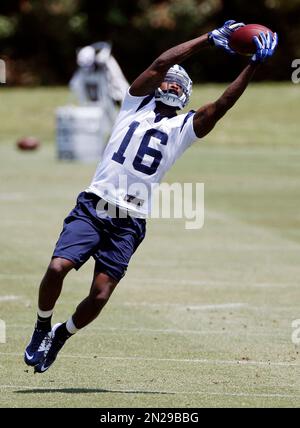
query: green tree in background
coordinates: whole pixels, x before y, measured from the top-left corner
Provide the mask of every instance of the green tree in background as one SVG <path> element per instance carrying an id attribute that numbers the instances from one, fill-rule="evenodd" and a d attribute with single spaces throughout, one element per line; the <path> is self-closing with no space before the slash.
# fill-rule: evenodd
<path id="1" fill-rule="evenodd" d="M 120 63 L 127 77 L 130 81 L 159 54 L 165 49 L 214 28 L 230 18 L 241 20 L 247 23 L 261 23 L 277 31 L 280 38 L 280 47 L 275 57 L 261 72 L 259 78 L 264 79 L 269 78 L 281 80 L 290 78 L 292 58 L 300 58 L 300 0 L 254 0 L 250 2 L 242 0 L 91 0 L 1 0 L 0 5 L 0 57 L 7 61 L 9 74 L 9 82 L 13 84 L 48 84 L 67 83 L 76 65 L 76 50 L 81 46 L 101 40 L 110 40 L 113 44 L 113 52 Z M 220 50 L 208 49 L 198 59 L 194 58 L 186 64 L 195 81 L 202 80 L 225 81 L 233 78 L 236 73 L 236 67 L 246 60 L 240 57 L 230 58 Z"/>

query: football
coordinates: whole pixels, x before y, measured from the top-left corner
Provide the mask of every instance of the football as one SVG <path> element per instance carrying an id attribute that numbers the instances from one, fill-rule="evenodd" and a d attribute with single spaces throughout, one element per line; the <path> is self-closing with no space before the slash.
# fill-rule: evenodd
<path id="1" fill-rule="evenodd" d="M 35 150 L 40 146 L 40 142 L 37 138 L 33 137 L 26 137 L 17 141 L 17 146 L 19 150 L 27 151 L 31 151 Z"/>
<path id="2" fill-rule="evenodd" d="M 253 55 L 256 51 L 256 46 L 253 40 L 253 36 L 258 36 L 261 32 L 265 33 L 271 32 L 273 35 L 273 32 L 265 26 L 257 24 L 250 24 L 237 29 L 231 36 L 229 43 L 230 48 L 236 52 L 242 55 Z"/>

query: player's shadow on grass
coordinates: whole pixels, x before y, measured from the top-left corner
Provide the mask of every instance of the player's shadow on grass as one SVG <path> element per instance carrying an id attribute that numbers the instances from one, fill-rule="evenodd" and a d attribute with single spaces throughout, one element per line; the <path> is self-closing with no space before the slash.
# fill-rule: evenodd
<path id="1" fill-rule="evenodd" d="M 33 389 L 13 391 L 16 393 L 23 394 L 32 394 L 55 393 L 77 394 L 88 393 L 100 393 L 123 394 L 153 394 L 166 395 L 170 395 L 175 394 L 171 392 L 149 391 L 144 391 L 138 390 L 140 391 L 128 390 L 109 390 L 94 388 L 56 388 L 58 389 L 52 388 L 39 389 Z"/>

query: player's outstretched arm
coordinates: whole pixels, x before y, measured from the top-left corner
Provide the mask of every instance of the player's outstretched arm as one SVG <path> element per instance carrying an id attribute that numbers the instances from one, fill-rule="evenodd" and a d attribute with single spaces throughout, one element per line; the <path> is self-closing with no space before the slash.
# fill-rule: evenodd
<path id="1" fill-rule="evenodd" d="M 195 113 L 193 123 L 195 132 L 198 138 L 202 138 L 208 134 L 214 127 L 219 120 L 225 115 L 228 110 L 232 108 L 244 92 L 251 80 L 257 68 L 268 58 L 272 56 L 276 48 L 278 39 L 277 38 L 277 34 L 272 35 L 270 32 L 267 36 L 262 33 L 259 39 L 254 37 L 257 48 L 256 52 L 251 59 L 250 63 L 242 72 L 234 82 L 230 84 L 230 85 L 218 100 L 202 107 Z"/>
<path id="2" fill-rule="evenodd" d="M 134 96 L 144 96 L 150 94 L 155 91 L 155 89 L 161 85 L 169 68 L 175 64 L 179 64 L 197 52 L 204 47 L 209 46 L 209 35 L 206 34 L 176 46 L 166 51 L 157 58 L 133 83 L 130 88 L 130 94 Z"/>
<path id="3" fill-rule="evenodd" d="M 209 33 L 176 46 L 166 51 L 155 60 L 133 83 L 130 88 L 131 95 L 138 96 L 144 96 L 154 92 L 157 87 L 162 83 L 169 68 L 175 64 L 179 64 L 194 54 L 198 53 L 201 48 L 211 45 L 223 48 L 230 53 L 234 52 L 228 47 L 228 41 L 232 33 L 238 28 L 244 25 L 243 23 L 238 23 L 233 20 L 225 22 L 224 26 Z"/>
<path id="4" fill-rule="evenodd" d="M 258 66 L 257 64 L 249 64 L 232 84 L 231 84 L 217 101 L 210 103 L 198 109 L 194 116 L 193 127 L 198 138 L 202 138 L 208 134 L 213 129 L 216 124 L 237 101 L 246 89 L 254 74 Z"/>

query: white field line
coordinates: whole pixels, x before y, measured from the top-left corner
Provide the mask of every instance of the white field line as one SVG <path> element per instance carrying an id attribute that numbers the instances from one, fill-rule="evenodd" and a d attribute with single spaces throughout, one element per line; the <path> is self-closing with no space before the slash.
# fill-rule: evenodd
<path id="1" fill-rule="evenodd" d="M 75 359 L 83 359 L 92 360 L 96 359 L 101 360 L 129 361 L 138 361 L 161 362 L 188 363 L 189 364 L 205 364 L 209 365 L 230 366 L 246 366 L 269 367 L 300 367 L 300 363 L 284 362 L 259 361 L 251 360 L 220 360 L 198 359 L 157 358 L 149 357 L 139 357 L 135 356 L 121 357 L 110 356 L 80 355 L 61 354 L 60 358 Z M 6 353 L 0 352 L 0 356 L 24 356 L 20 353 Z"/>
<path id="2" fill-rule="evenodd" d="M 0 302 L 4 302 L 13 301 L 20 300 L 21 298 L 21 296 L 7 295 L 5 296 L 0 296 Z"/>
<path id="3" fill-rule="evenodd" d="M 119 307 L 141 307 L 153 309 L 158 308 L 162 308 L 178 310 L 210 311 L 223 310 L 246 309 L 254 312 L 269 313 L 290 311 L 294 310 L 298 308 L 298 306 L 293 306 L 285 307 L 281 306 L 279 307 L 263 305 L 259 306 L 255 306 L 245 303 L 231 303 L 209 304 L 196 305 L 192 304 L 169 303 L 171 302 L 161 303 L 137 302 L 115 302 L 115 305 Z M 0 302 L 21 300 L 24 297 L 20 296 L 0 296 Z M 31 304 L 31 300 L 24 300 L 24 304 L 27 305 Z"/>
<path id="4" fill-rule="evenodd" d="M 271 313 L 279 312 L 284 314 L 284 318 L 286 319 L 286 311 L 298 311 L 299 305 L 282 306 L 278 306 L 264 305 L 256 306 L 245 303 L 231 303 L 209 304 L 202 304 L 196 305 L 192 303 L 190 304 L 172 303 L 168 302 L 162 303 L 138 302 L 116 302 L 115 304 L 119 307 L 133 307 L 156 308 L 161 308 L 179 310 L 185 310 L 206 311 L 229 310 L 233 310 L 246 309 L 254 313 L 270 314 Z M 278 313 L 276 317 L 280 316 Z"/>
<path id="5" fill-rule="evenodd" d="M 179 309 L 203 310 L 207 310 L 228 309 L 237 309 L 241 308 L 248 307 L 248 305 L 244 303 L 232 303 L 216 304 L 196 305 L 190 304 L 168 303 L 158 303 L 138 302 L 125 302 L 121 305 L 126 306 L 140 306 L 152 308 L 161 307 L 167 307 Z"/>
<path id="6" fill-rule="evenodd" d="M 239 393 L 220 392 L 196 391 L 178 391 L 156 390 L 149 390 L 127 389 L 120 389 L 116 390 L 112 389 L 113 390 L 106 390 L 106 392 L 115 393 L 122 393 L 143 394 L 141 393 L 150 394 L 148 393 L 157 394 L 184 395 L 193 395 L 216 396 L 240 397 L 267 398 L 300 398 L 299 394 L 268 393 L 247 393 L 243 392 Z M 65 390 L 66 389 L 72 389 L 69 385 L 64 387 L 60 385 L 59 387 L 51 386 L 36 387 L 32 387 L 27 385 L 0 385 L 0 389 L 19 389 L 43 391 L 47 390 L 51 391 L 52 390 L 58 392 L 59 389 Z M 85 389 L 90 389 L 92 394 L 94 388 L 89 385 L 76 385 L 76 388 Z"/>
<path id="7" fill-rule="evenodd" d="M 169 302 L 163 303 L 159 303 L 137 302 L 123 302 L 118 306 L 129 306 L 140 307 L 138 306 L 149 308 L 172 308 L 184 310 L 186 309 L 204 311 L 209 310 L 238 309 L 250 306 L 245 303 L 232 303 L 210 304 L 195 305 L 193 304 L 167 303 Z M 22 296 L 0 296 L 0 301 L 7 301 L 20 300 Z"/>
<path id="8" fill-rule="evenodd" d="M 26 199 L 26 198 L 25 194 L 19 193 L 0 193 L 0 201 L 16 201 L 14 200 L 21 201 L 25 201 Z"/>
<path id="9" fill-rule="evenodd" d="M 262 337 L 271 337 L 283 339 L 287 337 L 289 338 L 289 333 L 284 330 L 271 333 L 267 333 L 249 332 L 245 329 L 238 331 L 233 332 L 228 330 L 200 330 L 178 329 L 161 329 L 139 328 L 130 328 L 106 327 L 89 327 L 88 330 L 81 332 L 79 336 L 93 336 L 101 334 L 105 334 L 118 333 L 123 335 L 128 334 L 129 335 L 133 333 L 142 334 L 169 334 L 188 335 L 211 336 L 215 335 L 228 336 L 237 336 Z M 15 329 L 22 330 L 22 336 L 24 333 L 24 329 L 33 329 L 33 324 L 29 325 L 21 324 L 12 324 L 7 326 L 8 329 Z"/>
<path id="10" fill-rule="evenodd" d="M 241 285 L 239 280 L 232 279 L 231 281 L 221 279 L 211 280 L 207 279 L 203 280 L 189 280 L 181 279 L 159 278 L 128 278 L 128 277 L 122 280 L 128 284 L 132 283 L 135 284 L 161 284 L 180 285 L 189 286 L 187 285 L 196 286 L 210 287 L 217 286 L 230 286 Z M 243 284 L 243 287 L 256 287 L 260 288 L 269 287 L 275 288 L 280 287 L 299 287 L 297 280 L 292 282 L 279 283 L 251 282 L 247 282 Z M 33 274 L 25 273 L 21 274 L 7 273 L 0 273 L 0 278 L 7 279 L 25 279 L 39 280 L 42 278 L 42 274 Z M 72 278 L 81 282 L 86 281 L 90 283 L 92 276 L 83 275 Z"/>

